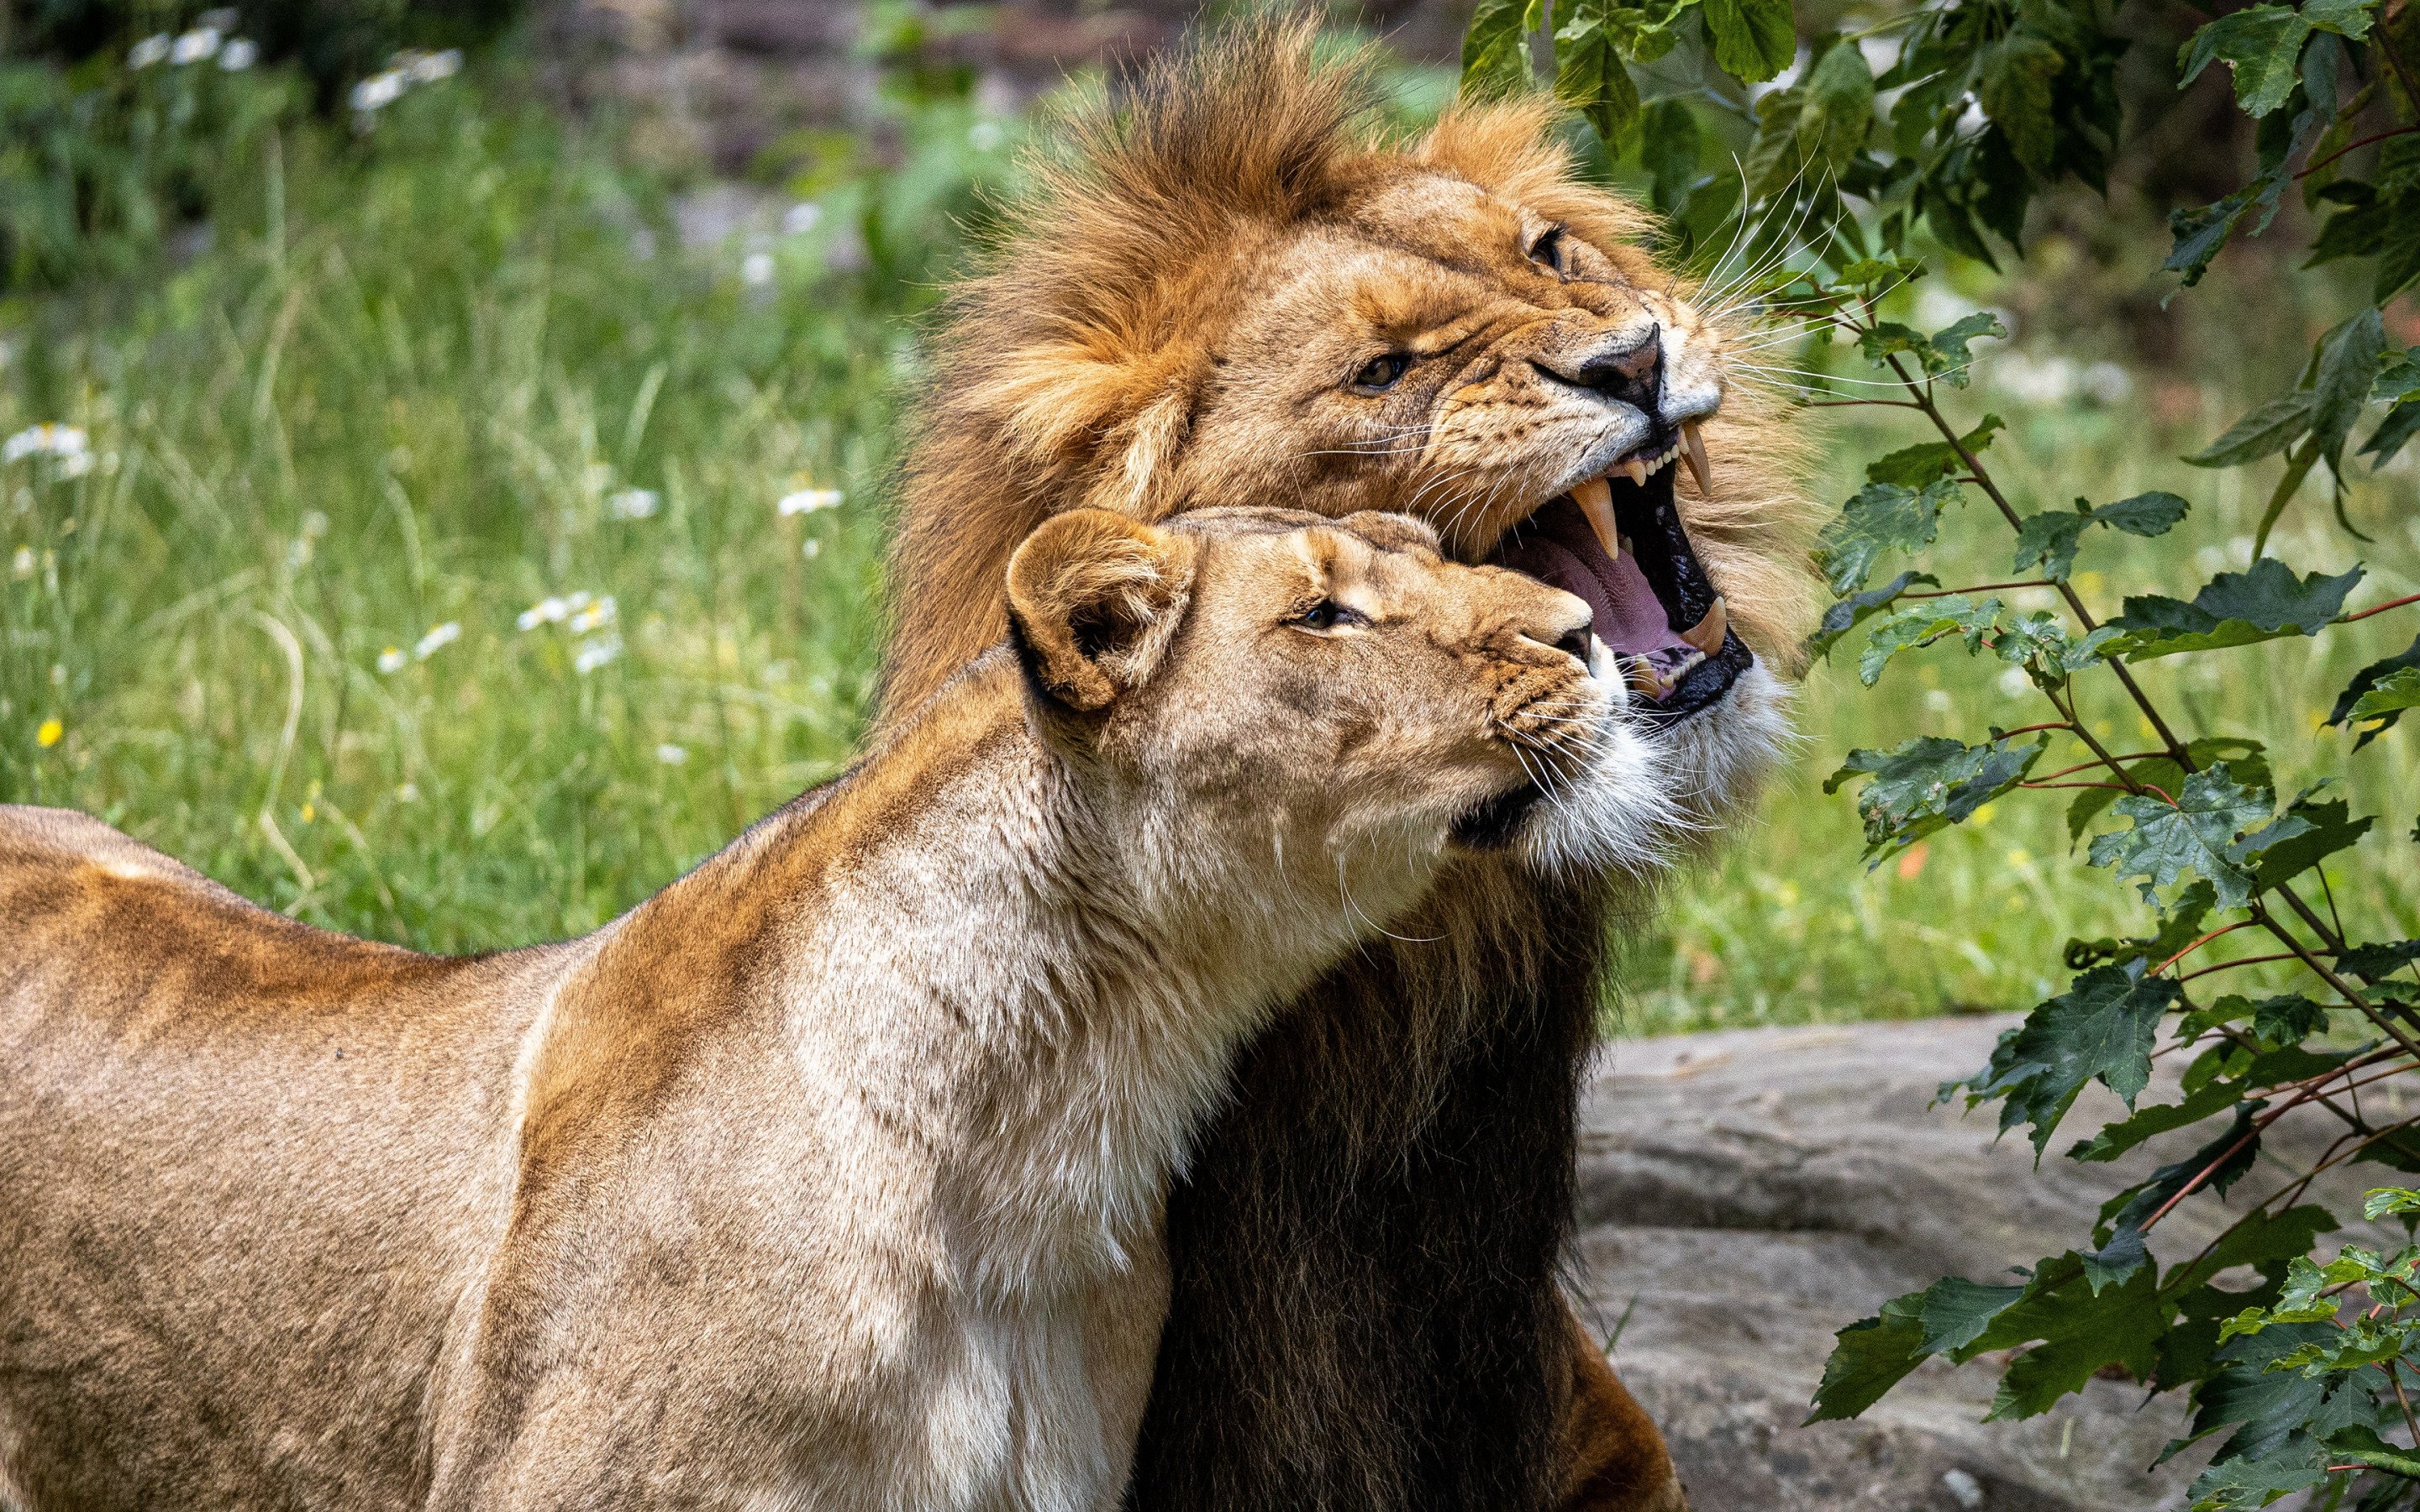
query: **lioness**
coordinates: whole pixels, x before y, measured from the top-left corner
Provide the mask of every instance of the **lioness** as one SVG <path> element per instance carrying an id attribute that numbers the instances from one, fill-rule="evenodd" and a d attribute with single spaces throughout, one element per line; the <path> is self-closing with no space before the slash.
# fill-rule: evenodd
<path id="1" fill-rule="evenodd" d="M 1039 518 L 1082 505 L 1155 518 L 1250 492 L 1329 516 L 1379 507 L 1424 516 L 1461 560 L 1502 562 L 1581 594 L 1632 681 L 1663 762 L 1671 827 L 1629 837 L 1623 868 L 1544 872 L 1519 856 L 1458 870 L 1399 935 L 1354 953 L 1277 1018 L 1237 1063 L 1237 1090 L 1171 1201 L 1173 1300 L 1138 1462 L 1134 1512 L 1526 1512 L 1554 1504 L 1628 1512 L 1683 1504 L 1664 1446 L 1557 1293 L 1572 1208 L 1575 1082 L 1591 1041 L 1609 918 L 1645 906 L 1652 861 L 1726 828 L 1783 744 L 1786 671 L 1812 601 L 1784 411 L 1743 381 L 1750 333 L 1638 249 L 1653 218 L 1575 174 L 1546 102 L 1460 105 L 1419 141 L 1388 142 L 1362 125 L 1375 100 L 1351 63 L 1316 64 L 1308 23 L 1255 23 L 1203 42 L 1073 124 L 984 272 L 955 292 L 906 477 L 894 571 L 888 707 L 899 717 L 1001 625 L 990 587 L 1013 546 Z"/>
<path id="2" fill-rule="evenodd" d="M 1399 517 L 1215 510 L 1158 529 L 1098 511 L 1057 516 L 1006 566 L 1006 639 L 897 722 L 862 762 L 592 937 L 495 955 L 446 960 L 314 931 L 260 909 L 89 817 L 0 808 L 0 1504 L 19 1512 L 61 1508 L 631 1508 L 1109 1509 L 1125 1483 L 1167 1297 L 1164 1197 L 1238 1044 L 1280 1003 L 1476 854 L 1517 854 L 1541 866 L 1625 864 L 1639 829 L 1667 822 L 1660 753 L 1620 711 L 1632 698 L 1576 598 L 1512 572 L 1446 563 L 1428 527 Z"/>

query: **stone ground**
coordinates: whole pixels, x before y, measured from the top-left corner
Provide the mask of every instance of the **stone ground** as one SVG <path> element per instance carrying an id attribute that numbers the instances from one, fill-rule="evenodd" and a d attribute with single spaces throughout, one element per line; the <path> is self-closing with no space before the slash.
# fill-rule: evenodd
<path id="1" fill-rule="evenodd" d="M 2152 1399 L 2126 1381 L 2098 1381 L 2049 1414 L 2021 1423 L 1982 1424 L 1994 1386 L 1987 1363 L 1925 1366 L 1859 1420 L 1800 1427 L 1836 1330 L 1873 1312 L 1882 1301 L 1951 1273 L 1987 1283 L 2083 1239 L 2102 1198 L 2191 1149 L 2203 1134 L 2185 1130 L 2115 1165 L 2071 1163 L 2060 1151 L 2095 1130 L 2118 1104 L 2096 1086 L 2071 1114 L 2038 1173 L 2022 1132 L 1994 1142 L 1995 1110 L 1928 1106 L 1938 1083 L 1979 1070 L 2009 1016 L 1706 1034 L 1610 1044 L 1585 1093 L 1578 1253 L 1583 1312 L 1607 1335 L 1637 1299 L 1612 1353 L 1617 1368 L 1666 1431 L 1698 1512 L 2140 1512 L 2175 1507 L 2203 1456 L 2191 1452 L 2158 1473 L 2145 1470 L 2189 1416 L 2180 1396 Z M 2154 1232 L 2154 1254 L 2175 1260 L 2216 1232 L 2215 1204 L 2191 1200 Z M 2288 1119 L 2272 1148 L 2286 1155 L 2325 1134 Z M 2274 1180 L 2257 1168 L 2242 1190 L 2264 1196 Z M 2156 1080 L 2147 1099 L 2173 1102 L 2174 1090 Z M 2369 1183 L 2355 1180 L 2324 1195 L 2337 1200 Z"/>

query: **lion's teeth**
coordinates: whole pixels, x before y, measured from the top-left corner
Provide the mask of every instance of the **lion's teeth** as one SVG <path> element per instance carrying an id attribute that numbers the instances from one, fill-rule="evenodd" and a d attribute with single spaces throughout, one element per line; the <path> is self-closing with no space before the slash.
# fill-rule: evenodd
<path id="1" fill-rule="evenodd" d="M 1608 559 L 1618 559 L 1621 553 L 1620 538 L 1611 503 L 1610 484 L 1602 476 L 1575 485 L 1570 491 L 1570 496 L 1582 511 Z"/>
<path id="2" fill-rule="evenodd" d="M 1727 605 L 1719 595 L 1699 624 L 1680 636 L 1683 641 L 1707 656 L 1717 655 L 1723 646 L 1728 632 Z"/>
<path id="3" fill-rule="evenodd" d="M 1700 494 L 1711 494 L 1711 469 L 1701 432 L 1701 423 L 1692 420 L 1682 426 L 1682 448 L 1685 453 L 1689 467 Z"/>
<path id="4" fill-rule="evenodd" d="M 1631 659 L 1626 671 L 1626 680 L 1631 690 L 1649 699 L 1660 699 L 1668 689 L 1668 686 L 1648 659 L 1642 656 Z"/>
<path id="5" fill-rule="evenodd" d="M 1635 486 L 1643 486 L 1649 474 L 1649 470 L 1646 464 L 1634 455 L 1620 464 L 1621 470 Z"/>

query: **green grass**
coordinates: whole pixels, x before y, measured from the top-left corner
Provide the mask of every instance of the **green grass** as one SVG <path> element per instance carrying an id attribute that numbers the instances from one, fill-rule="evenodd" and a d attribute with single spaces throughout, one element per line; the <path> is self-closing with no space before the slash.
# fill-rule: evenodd
<path id="1" fill-rule="evenodd" d="M 680 250 L 661 183 L 595 140 L 456 86 L 406 99 L 365 146 L 317 131 L 288 131 L 223 204 L 212 250 L 155 280 L 0 308 L 0 436 L 46 421 L 83 426 L 94 463 L 78 477 L 37 457 L 0 470 L 0 799 L 84 807 L 272 906 L 331 927 L 445 950 L 501 946 L 589 929 L 652 891 L 851 752 L 878 650 L 879 507 L 917 325 L 1000 157 L 963 104 L 902 108 L 899 164 L 811 186 L 828 208 L 821 231 L 774 239 L 771 282 L 745 279 L 741 246 Z M 2108 933 L 2122 888 L 2070 856 L 2056 795 L 2032 794 L 1869 873 L 1849 801 L 1817 790 L 1845 749 L 2046 717 L 1997 685 L 2001 667 L 1947 650 L 1904 658 L 1872 693 L 1840 669 L 1819 669 L 1803 698 L 1807 747 L 1743 843 L 1673 889 L 1669 911 L 1626 951 L 1629 1031 L 2024 1007 L 2055 985 L 2065 938 Z M 2125 410 L 2024 404 L 1985 381 L 1957 405 L 2012 420 L 1993 458 L 2027 509 L 2165 486 L 2197 500 L 2184 551 L 2231 565 L 2257 501 L 2236 475 L 2197 473 L 2172 461 L 2234 416 L 2235 384 L 2173 388 L 2164 427 Z M 2213 719 L 2268 739 L 2288 786 L 2335 769 L 2347 739 L 2310 721 L 2357 664 L 2403 644 L 2415 626 L 2389 615 L 2345 635 L 2154 667 L 2146 679 L 2194 727 Z M 2282 541 L 2298 566 L 2371 565 L 2362 603 L 2410 589 L 2420 565 L 2408 474 L 2357 488 L 2350 508 L 2379 544 L 2358 548 L 2307 504 Z M 2180 590 L 2172 545 L 2110 537 L 2087 546 L 2081 584 L 2106 609 L 2127 591 Z M 2389 843 L 2336 887 L 2346 912 L 2402 935 L 2415 924 L 2411 847 Z M 2405 731 L 2352 760 L 2347 788 L 2400 832 L 2420 791 Z M 2006 529 L 1977 505 L 1948 525 L 1943 572 L 2007 578 Z M 1824 495 L 1846 497 L 1862 458 L 1916 435 L 1861 422 L 1835 433 Z M 517 623 L 535 605 L 583 592 L 614 605 L 610 624 Z M 838 227 L 863 247 L 860 271 L 818 271 Z M 839 507 L 784 517 L 785 494 L 837 488 Z M 2103 699 L 2093 715 L 2114 741 L 2136 738 L 2132 713 Z M 647 518 L 613 502 L 635 488 L 656 498 Z"/>

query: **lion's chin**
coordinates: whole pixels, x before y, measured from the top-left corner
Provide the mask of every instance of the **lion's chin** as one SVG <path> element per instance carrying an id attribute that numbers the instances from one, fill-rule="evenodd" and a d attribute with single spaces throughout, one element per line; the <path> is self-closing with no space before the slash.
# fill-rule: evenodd
<path id="1" fill-rule="evenodd" d="M 1686 717 L 1640 710 L 1643 700 L 1633 698 L 1630 717 L 1617 719 L 1588 766 L 1520 804 L 1510 824 L 1492 831 L 1531 868 L 1549 876 L 1582 877 L 1618 873 L 1648 885 L 1698 852 L 1751 803 L 1791 742 L 1790 687 L 1749 654 L 1714 697 Z"/>

